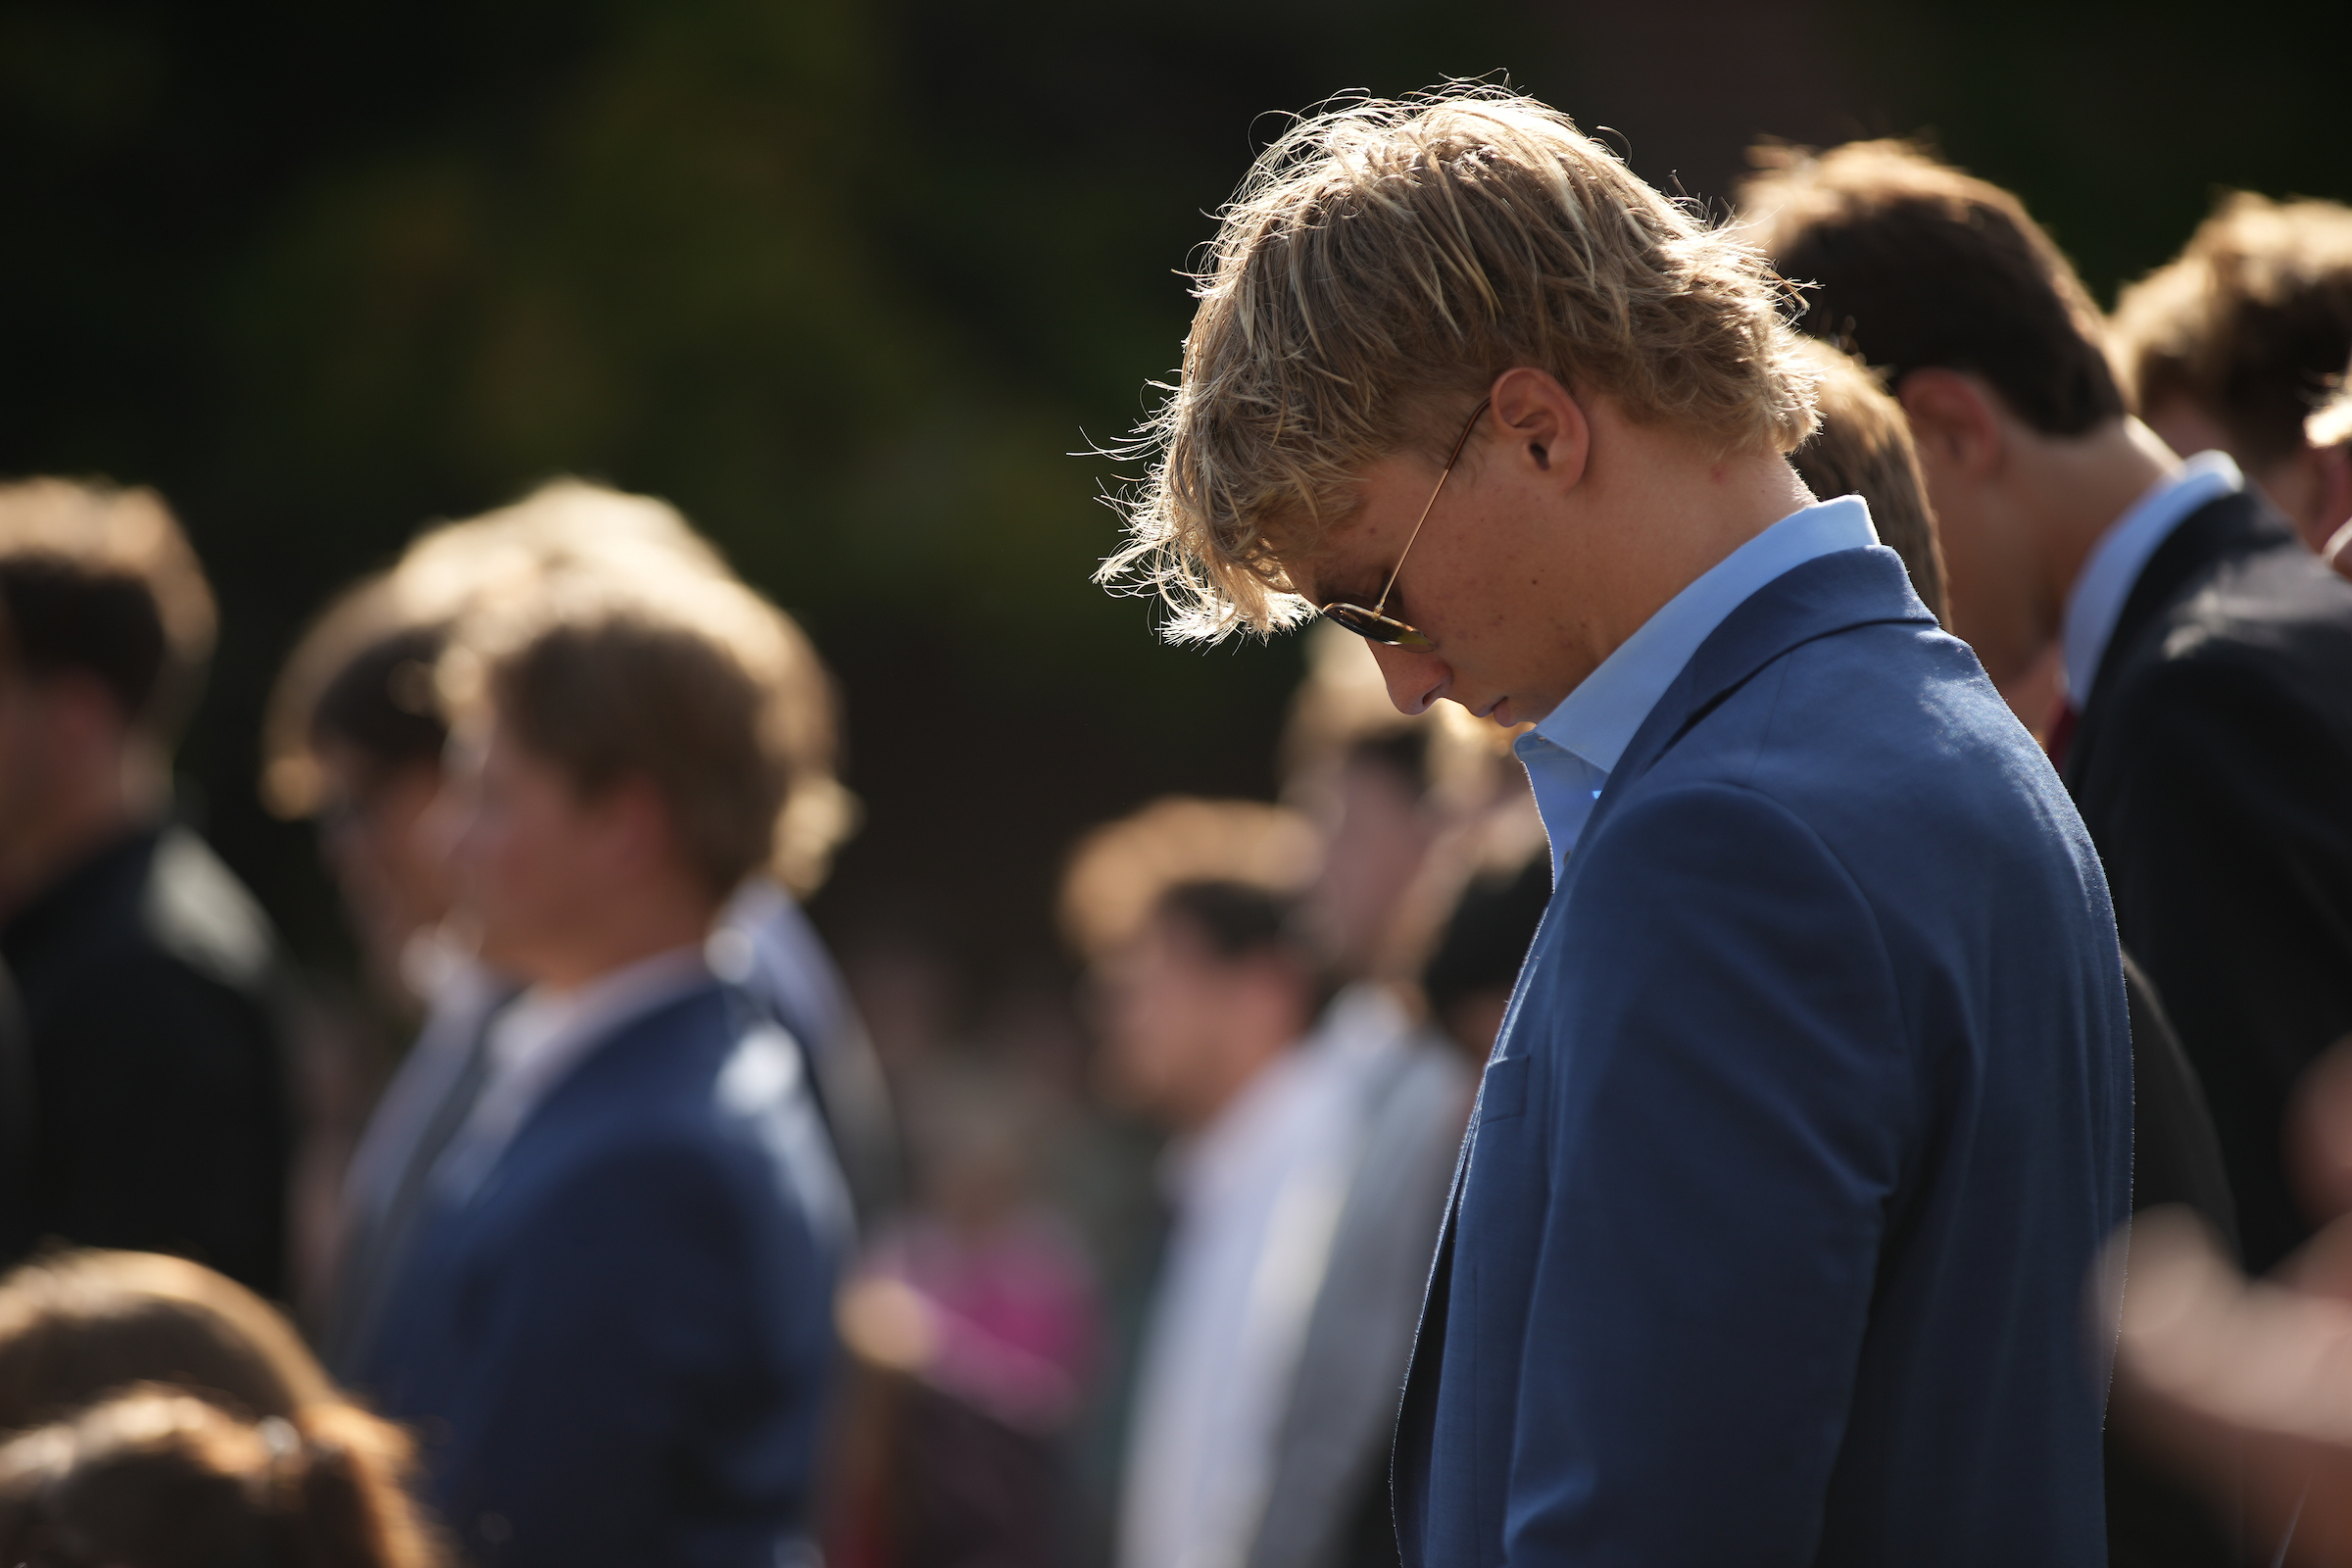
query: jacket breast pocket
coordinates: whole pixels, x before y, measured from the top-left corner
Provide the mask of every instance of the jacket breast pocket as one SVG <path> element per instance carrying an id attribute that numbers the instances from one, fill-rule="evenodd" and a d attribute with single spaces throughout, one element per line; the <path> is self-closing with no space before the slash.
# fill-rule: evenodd
<path id="1" fill-rule="evenodd" d="M 1479 1121 L 1482 1125 L 1524 1115 L 1527 1102 L 1527 1080 L 1531 1057 L 1522 1056 L 1494 1059 L 1486 1068 L 1481 1089 Z"/>

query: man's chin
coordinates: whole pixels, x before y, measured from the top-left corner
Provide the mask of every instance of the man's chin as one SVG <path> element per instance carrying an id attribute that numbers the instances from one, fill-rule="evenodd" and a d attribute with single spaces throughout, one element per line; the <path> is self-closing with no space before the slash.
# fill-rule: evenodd
<path id="1" fill-rule="evenodd" d="M 1558 704 L 1532 703 L 1523 697 L 1507 696 L 1494 701 L 1484 710 L 1472 710 L 1474 716 L 1485 719 L 1505 730 L 1517 730 L 1542 721 Z"/>

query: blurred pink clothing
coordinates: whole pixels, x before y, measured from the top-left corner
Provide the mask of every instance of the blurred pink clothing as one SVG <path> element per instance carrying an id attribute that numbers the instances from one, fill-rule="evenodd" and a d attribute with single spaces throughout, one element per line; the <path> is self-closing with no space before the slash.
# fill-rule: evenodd
<path id="1" fill-rule="evenodd" d="M 1075 1415 L 1099 1344 L 1098 1307 L 1092 1274 L 1076 1243 L 1054 1216 L 1033 1209 L 976 1236 L 934 1218 L 918 1217 L 902 1222 L 880 1237 L 867 1256 L 865 1273 L 909 1287 L 929 1307 L 935 1343 L 930 1362 L 918 1372 L 925 1381 L 1009 1426 L 1037 1433 L 1058 1428 Z"/>

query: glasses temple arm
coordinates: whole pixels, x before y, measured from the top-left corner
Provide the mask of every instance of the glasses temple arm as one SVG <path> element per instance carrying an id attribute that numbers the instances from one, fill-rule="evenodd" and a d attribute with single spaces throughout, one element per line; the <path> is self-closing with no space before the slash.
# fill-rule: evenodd
<path id="1" fill-rule="evenodd" d="M 1467 420 L 1453 447 L 1435 486 L 1373 609 L 1373 614 L 1382 614 L 1402 567 L 1452 469 L 1456 466 L 1479 419 L 1491 405 L 1490 399 L 1483 399 Z"/>

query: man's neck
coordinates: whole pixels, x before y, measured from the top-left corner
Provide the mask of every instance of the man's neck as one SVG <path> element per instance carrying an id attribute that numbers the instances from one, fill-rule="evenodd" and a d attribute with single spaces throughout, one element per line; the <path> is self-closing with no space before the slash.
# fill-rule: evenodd
<path id="1" fill-rule="evenodd" d="M 2180 460 L 2140 420 L 2123 417 L 2077 438 L 2034 437 L 2019 445 L 2018 462 L 2019 501 L 2038 514 L 2044 578 L 2050 602 L 2048 632 L 2055 636 L 2067 597 L 2102 537 L 2144 494 L 2180 467 Z"/>
<path id="2" fill-rule="evenodd" d="M 1646 493 L 1648 506 L 1618 508 L 1615 514 L 1644 519 L 1616 542 L 1616 590 L 1596 600 L 1609 609 L 1592 622 L 1594 635 L 1586 651 L 1594 668 L 1685 589 L 1772 525 L 1815 501 L 1786 460 L 1776 453 L 1738 453 L 1709 462 L 1670 461 L 1644 466 L 1610 479 L 1621 486 L 1629 481 Z M 1653 525 L 1660 515 L 1673 519 L 1671 528 Z"/>
<path id="3" fill-rule="evenodd" d="M 638 963 L 678 950 L 698 947 L 707 940 L 718 910 L 715 905 L 680 894 L 669 897 L 616 895 L 607 906 L 614 918 L 593 930 L 579 932 L 559 951 L 552 950 L 537 956 L 529 977 L 536 988 L 556 996 L 575 992 Z"/>

